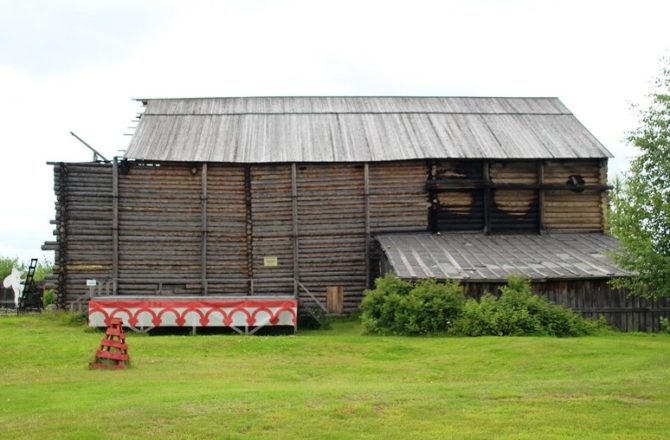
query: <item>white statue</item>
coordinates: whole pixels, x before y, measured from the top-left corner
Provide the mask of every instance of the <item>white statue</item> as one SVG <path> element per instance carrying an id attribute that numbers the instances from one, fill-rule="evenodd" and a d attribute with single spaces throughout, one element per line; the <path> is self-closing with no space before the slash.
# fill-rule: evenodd
<path id="1" fill-rule="evenodd" d="M 14 292 L 14 301 L 17 309 L 19 305 L 19 301 L 23 294 L 24 286 L 21 281 L 21 272 L 14 267 L 13 266 L 11 274 L 6 277 L 3 282 L 3 287 L 7 288 L 11 287 Z"/>

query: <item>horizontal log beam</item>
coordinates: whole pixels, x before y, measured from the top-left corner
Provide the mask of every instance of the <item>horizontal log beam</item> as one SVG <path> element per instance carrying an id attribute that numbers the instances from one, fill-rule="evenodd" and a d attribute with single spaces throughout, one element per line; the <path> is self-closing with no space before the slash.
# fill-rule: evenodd
<path id="1" fill-rule="evenodd" d="M 612 185 L 594 184 L 576 185 L 543 183 L 536 183 L 532 184 L 526 183 L 498 183 L 481 180 L 460 179 L 458 180 L 438 180 L 428 181 L 425 186 L 427 190 L 442 191 L 456 190 L 479 189 L 523 190 L 548 190 L 571 191 L 607 191 L 613 189 Z"/>

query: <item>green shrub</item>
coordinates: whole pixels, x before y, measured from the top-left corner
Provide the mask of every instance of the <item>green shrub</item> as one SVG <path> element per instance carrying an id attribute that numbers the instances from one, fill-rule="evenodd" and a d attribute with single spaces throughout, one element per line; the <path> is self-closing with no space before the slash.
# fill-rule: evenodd
<path id="1" fill-rule="evenodd" d="M 55 295 L 53 290 L 51 289 L 47 289 L 44 291 L 43 298 L 43 304 L 45 307 L 55 302 Z"/>
<path id="2" fill-rule="evenodd" d="M 402 297 L 407 296 L 412 288 L 412 284 L 391 275 L 375 279 L 375 289 L 370 290 L 366 290 L 364 298 L 361 305 L 361 320 L 366 330 L 372 333 L 381 333 L 385 331 L 393 333 L 395 329 L 395 312 Z"/>
<path id="3" fill-rule="evenodd" d="M 496 322 L 496 318 L 497 298 L 488 293 L 483 296 L 479 302 L 474 299 L 469 299 L 465 302 L 461 316 L 456 321 L 452 326 L 449 332 L 454 335 L 473 336 L 494 335 L 498 334 L 498 326 Z"/>
<path id="4" fill-rule="evenodd" d="M 0 257 L 0 281 L 4 280 L 4 278 L 11 274 L 12 268 L 15 267 L 21 272 L 25 270 L 25 264 L 18 259 L 18 257 L 11 258 L 9 257 Z"/>
<path id="5" fill-rule="evenodd" d="M 45 257 L 40 261 L 38 263 L 35 272 L 34 277 L 34 281 L 39 282 L 45 280 L 46 276 L 51 274 L 53 271 L 53 263 Z"/>
<path id="6" fill-rule="evenodd" d="M 533 293 L 529 281 L 516 277 L 511 277 L 508 281 L 507 285 L 500 288 L 501 297 L 497 298 L 489 294 L 484 295 L 480 301 L 472 300 L 467 301 L 460 317 L 454 324 L 450 330 L 450 334 L 472 336 L 495 335 L 512 335 L 516 336 L 529 335 L 576 336 L 592 334 L 604 323 L 596 321 L 589 321 L 563 306 L 551 304 L 545 299 Z"/>
<path id="7" fill-rule="evenodd" d="M 470 336 L 496 335 L 503 336 L 543 335 L 560 336 L 576 336 L 592 334 L 602 327 L 606 327 L 604 320 L 596 321 L 587 320 L 565 307 L 551 304 L 545 299 L 533 293 L 529 280 L 512 276 L 506 285 L 500 288 L 500 298 L 487 293 L 478 301 L 474 299 L 465 300 L 462 287 L 456 282 L 439 283 L 433 279 L 422 280 L 414 284 L 400 279 L 393 275 L 388 275 L 375 281 L 375 289 L 366 291 L 361 307 L 361 320 L 369 333 L 407 335 L 448 333 L 453 335 Z"/>
<path id="8" fill-rule="evenodd" d="M 17 257 L 12 258 L 8 257 L 0 257 L 0 281 L 10 274 L 13 267 L 16 267 L 22 274 L 22 278 L 24 277 L 27 267 L 26 263 L 22 261 Z M 40 262 L 39 260 L 35 270 L 34 279 L 36 282 L 43 281 L 48 274 L 52 273 L 54 264 L 45 257 Z"/>
<path id="9" fill-rule="evenodd" d="M 414 284 L 400 279 L 393 275 L 388 275 L 375 281 L 375 289 L 366 291 L 365 297 L 361 305 L 361 319 L 367 331 L 371 333 L 412 335 L 417 334 L 432 334 L 445 332 L 460 314 L 465 300 L 462 289 L 458 284 L 453 282 L 439 283 L 432 279 L 422 280 Z"/>
<path id="10" fill-rule="evenodd" d="M 662 333 L 670 333 L 670 323 L 667 317 L 662 317 L 660 318 L 659 319 L 659 331 Z"/>

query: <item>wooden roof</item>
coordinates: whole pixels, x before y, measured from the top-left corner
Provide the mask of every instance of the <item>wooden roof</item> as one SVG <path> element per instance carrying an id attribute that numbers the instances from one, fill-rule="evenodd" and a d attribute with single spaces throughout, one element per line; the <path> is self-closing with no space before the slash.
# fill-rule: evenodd
<path id="1" fill-rule="evenodd" d="M 126 154 L 127 158 L 157 161 L 225 162 L 230 163 L 312 162 L 364 162 L 442 158 L 485 159 L 563 159 L 612 157 L 610 153 L 574 116 L 557 98 L 432 97 L 249 97 L 241 98 L 144 99 L 146 107 Z"/>
<path id="2" fill-rule="evenodd" d="M 545 235 L 494 235 L 455 233 L 432 234 L 428 233 L 382 234 L 376 237 L 394 272 L 401 278 L 412 279 L 426 278 L 451 279 L 479 282 L 501 282 L 511 275 L 519 275 L 534 280 L 602 278 L 631 275 L 630 273 L 618 268 L 607 254 L 618 247 L 618 241 L 613 237 L 599 233 L 576 233 Z"/>

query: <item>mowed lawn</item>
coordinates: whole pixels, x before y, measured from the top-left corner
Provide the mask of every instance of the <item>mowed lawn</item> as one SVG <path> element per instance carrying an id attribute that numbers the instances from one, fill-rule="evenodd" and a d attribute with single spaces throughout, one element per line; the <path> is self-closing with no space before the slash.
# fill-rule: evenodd
<path id="1" fill-rule="evenodd" d="M 47 316 L 0 317 L 0 438 L 134 439 L 277 438 L 380 438 L 384 439 L 439 438 L 587 438 L 666 439 L 670 437 L 670 335 L 610 334 L 605 336 L 561 339 L 540 337 L 422 338 L 365 336 L 357 322 L 335 322 L 330 330 L 304 331 L 295 336 L 150 336 L 127 334 L 133 368 L 121 371 L 88 370 L 87 366 L 103 334 Z"/>

